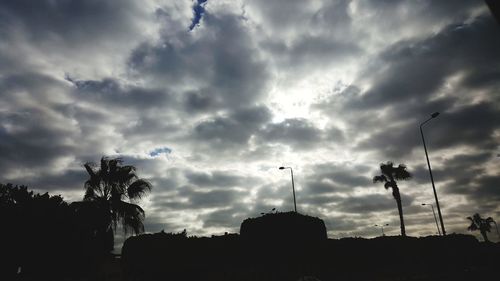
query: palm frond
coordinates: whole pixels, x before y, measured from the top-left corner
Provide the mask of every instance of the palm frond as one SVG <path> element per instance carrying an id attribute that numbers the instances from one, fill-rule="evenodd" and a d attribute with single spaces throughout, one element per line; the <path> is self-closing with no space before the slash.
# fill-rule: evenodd
<path id="1" fill-rule="evenodd" d="M 139 206 L 131 203 L 120 201 L 117 204 L 117 213 L 119 217 L 122 221 L 125 233 L 131 230 L 136 234 L 144 232 L 144 227 L 142 223 L 145 217 L 145 213 L 143 209 Z"/>
<path id="2" fill-rule="evenodd" d="M 122 166 L 123 160 L 120 158 L 114 158 L 102 157 L 100 161 L 100 167 L 93 163 L 89 162 L 84 165 L 90 177 L 84 184 L 86 190 L 83 202 L 90 203 L 86 205 L 84 204 L 78 207 L 86 210 L 83 212 L 89 219 L 89 225 L 94 225 L 99 232 L 104 233 L 116 231 L 118 224 L 122 225 L 125 232 L 139 233 L 144 232 L 144 228 L 143 221 L 145 217 L 145 212 L 140 206 L 123 201 L 123 197 L 127 197 L 130 199 L 139 199 L 151 190 L 151 185 L 148 181 L 138 178 L 135 172 L 136 168 L 130 165 Z"/>
<path id="3" fill-rule="evenodd" d="M 387 176 L 391 175 L 393 174 L 394 166 L 393 162 L 389 161 L 388 162 L 380 164 L 380 168 L 382 173 L 383 174 Z"/>
<path id="4" fill-rule="evenodd" d="M 103 156 L 101 159 L 100 164 L 100 170 L 102 171 L 106 171 L 107 173 L 108 169 L 109 158 L 108 160 L 108 158 Z"/>
<path id="5" fill-rule="evenodd" d="M 144 232 L 144 225 L 142 221 L 142 220 L 137 217 L 124 217 L 122 222 L 123 224 L 125 234 L 127 234 L 131 232 L 135 234 L 139 234 Z"/>
<path id="6" fill-rule="evenodd" d="M 395 182 L 391 182 L 389 181 L 385 183 L 384 186 L 385 189 L 394 188 L 396 187 L 396 183 Z"/>
<path id="7" fill-rule="evenodd" d="M 84 201 L 91 201 L 97 198 L 97 196 L 95 192 L 94 188 L 90 187 L 86 189 L 84 197 Z"/>
<path id="8" fill-rule="evenodd" d="M 135 181 L 127 188 L 127 194 L 130 199 L 141 199 L 147 192 L 151 191 L 152 186 L 149 182 L 143 179 L 139 179 Z"/>
<path id="9" fill-rule="evenodd" d="M 467 217 L 468 220 L 471 221 L 471 225 L 467 228 L 468 230 L 473 231 L 478 230 L 482 232 L 490 232 L 491 230 L 491 225 L 493 222 L 493 218 L 489 217 L 485 219 L 481 217 L 477 212 L 476 214 L 475 214 L 471 217 Z"/>
<path id="10" fill-rule="evenodd" d="M 385 175 L 377 175 L 379 176 L 375 176 L 373 177 L 373 181 L 374 183 L 381 182 L 386 182 L 388 181 Z"/>
<path id="11" fill-rule="evenodd" d="M 91 166 L 94 164 L 92 162 L 88 162 L 84 164 L 84 166 L 86 170 L 91 177 L 91 178 L 95 177 L 96 174 L 95 173 Z"/>
<path id="12" fill-rule="evenodd" d="M 470 231 L 475 231 L 479 229 L 478 226 L 472 217 L 467 217 L 467 219 L 471 222 L 470 226 L 469 226 L 466 228 Z"/>
<path id="13" fill-rule="evenodd" d="M 396 168 L 394 170 L 394 178 L 397 180 L 406 180 L 411 178 L 413 176 L 405 169 L 407 169 L 406 165 L 402 164 L 401 164 Z"/>

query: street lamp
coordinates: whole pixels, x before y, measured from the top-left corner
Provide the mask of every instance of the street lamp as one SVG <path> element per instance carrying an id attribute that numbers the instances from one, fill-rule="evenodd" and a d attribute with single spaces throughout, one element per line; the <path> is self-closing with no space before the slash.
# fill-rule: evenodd
<path id="1" fill-rule="evenodd" d="M 282 167 L 284 166 L 278 168 L 281 170 L 286 169 L 290 169 L 291 173 L 292 187 L 293 195 L 294 205 L 294 209 L 297 214 L 296 200 L 295 193 L 294 184 L 293 169 L 290 167 Z"/>
<path id="2" fill-rule="evenodd" d="M 380 227 L 381 228 L 382 236 L 385 236 L 384 230 L 384 226 L 389 226 L 389 224 L 385 224 L 379 225 L 375 224 L 374 226 L 376 227 Z"/>
<path id="3" fill-rule="evenodd" d="M 446 235 L 446 233 L 442 216 L 435 186 L 432 172 L 427 150 L 423 132 L 422 127 L 425 124 L 432 119 L 436 118 L 439 114 L 439 112 L 436 112 L 431 115 L 431 117 L 420 124 L 420 131 L 424 147 L 427 162 L 431 180 L 433 190 L 439 217 L 442 231 L 442 235 Z"/>
<path id="4" fill-rule="evenodd" d="M 439 235 L 441 235 L 441 234 L 438 224 L 436 216 L 433 205 L 431 204 L 422 203 L 421 205 L 424 206 L 431 206 L 432 210 L 436 225 L 438 232 Z"/>

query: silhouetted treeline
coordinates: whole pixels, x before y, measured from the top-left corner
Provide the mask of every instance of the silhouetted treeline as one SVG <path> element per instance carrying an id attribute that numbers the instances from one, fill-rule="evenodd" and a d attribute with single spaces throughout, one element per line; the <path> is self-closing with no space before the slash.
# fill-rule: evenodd
<path id="1" fill-rule="evenodd" d="M 292 238 L 284 231 L 281 239 L 276 239 L 275 228 L 269 228 L 270 241 L 260 234 L 256 240 L 246 235 L 242 224 L 242 235 L 231 234 L 209 238 L 188 237 L 185 233 L 175 234 L 163 232 L 132 237 L 125 241 L 122 256 L 125 280 L 297 280 L 304 276 L 313 276 L 321 280 L 478 280 L 495 274 L 500 252 L 500 244 L 488 243 L 479 243 L 475 237 L 467 235 L 432 236 L 420 238 L 406 237 L 382 237 L 371 239 L 355 238 L 339 239 L 310 239 L 296 236 Z"/>
<path id="2" fill-rule="evenodd" d="M 352 238 L 340 239 L 327 239 L 324 223 L 321 219 L 303 215 L 294 212 L 265 214 L 258 218 L 246 219 L 241 226 L 241 235 L 236 234 L 208 237 L 189 237 L 185 231 L 177 234 L 163 232 L 132 237 L 126 240 L 123 247 L 121 265 L 109 255 L 109 232 L 102 233 L 98 211 L 67 203 L 60 197 L 34 193 L 26 187 L 0 184 L 0 219 L 5 226 L 0 233 L 2 244 L 0 270 L 0 280 L 162 280 L 232 280 L 297 280 L 304 276 L 313 276 L 320 280 L 478 280 L 495 275 L 500 254 L 500 243 L 480 243 L 475 237 L 468 235 L 433 236 L 420 238 L 404 237 L 381 237 L 373 239 Z M 104 274 L 115 271 L 114 279 L 105 278 Z"/>
<path id="3" fill-rule="evenodd" d="M 0 220 L 2 224 L 2 231 L 0 231 L 0 240 L 2 244 L 0 255 L 0 280 L 71 280 L 81 278 L 91 279 L 96 278 L 98 263 L 109 254 L 109 248 L 106 248 L 108 238 L 96 233 L 96 218 L 89 212 L 77 211 L 74 206 L 67 203 L 59 196 L 51 196 L 47 193 L 43 194 L 36 194 L 25 186 L 14 186 L 10 184 L 0 184 Z"/>

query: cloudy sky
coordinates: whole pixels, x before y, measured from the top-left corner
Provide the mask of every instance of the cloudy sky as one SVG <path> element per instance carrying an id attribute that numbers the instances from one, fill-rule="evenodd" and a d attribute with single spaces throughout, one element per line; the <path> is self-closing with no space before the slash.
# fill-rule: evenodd
<path id="1" fill-rule="evenodd" d="M 414 179 L 400 183 L 408 234 L 414 236 L 434 234 L 436 230 L 431 210 L 419 204 L 434 202 L 418 125 L 437 110 L 442 114 L 424 127 L 447 232 L 467 233 L 467 217 L 477 212 L 500 220 L 500 63 L 500 25 L 494 21 L 483 1 L 390 1 L 331 1 L 267 0 L 149 1 L 4 0 L 0 5 L 0 183 L 26 184 L 39 191 L 62 195 L 68 202 L 83 199 L 84 163 L 104 156 L 119 157 L 138 168 L 138 174 L 154 183 L 151 195 L 141 202 L 147 213 L 146 230 L 150 232 L 187 230 L 189 234 L 204 235 L 238 232 L 241 220 L 272 210 L 287 211 L 294 209 L 289 171 L 277 170 L 282 165 L 294 167 L 298 211 L 323 218 L 331 238 L 354 236 L 372 237 L 381 234 L 374 224 L 388 223 L 387 234 L 399 234 L 399 220 L 395 200 L 381 184 L 372 184 L 372 178 L 379 173 L 379 163 L 389 161 L 406 164 Z"/>

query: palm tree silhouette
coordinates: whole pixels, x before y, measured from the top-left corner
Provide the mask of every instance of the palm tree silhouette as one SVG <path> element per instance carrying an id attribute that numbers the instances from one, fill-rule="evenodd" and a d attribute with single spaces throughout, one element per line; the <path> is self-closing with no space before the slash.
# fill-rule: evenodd
<path id="1" fill-rule="evenodd" d="M 132 203 L 141 198 L 151 190 L 151 184 L 147 181 L 136 176 L 136 167 L 129 165 L 122 165 L 123 162 L 121 158 L 113 158 L 101 157 L 100 166 L 98 169 L 96 164 L 91 162 L 83 164 L 90 177 L 84 184 L 86 190 L 83 201 L 84 202 L 80 202 L 80 208 L 93 209 L 94 219 L 98 215 L 99 222 L 95 222 L 98 226 L 97 232 L 100 232 L 111 245 L 106 245 L 112 249 L 114 242 L 113 235 L 119 223 L 123 228 L 126 235 L 130 231 L 136 234 L 144 232 L 144 226 L 142 222 L 145 217 L 145 211 L 138 205 Z"/>
<path id="2" fill-rule="evenodd" d="M 491 217 L 485 218 L 487 219 L 481 218 L 481 216 L 477 213 L 471 217 L 467 217 L 467 219 L 471 221 L 471 225 L 467 228 L 470 231 L 474 231 L 479 230 L 485 242 L 489 242 L 489 240 L 487 236 L 487 232 L 490 232 L 491 228 L 491 224 L 495 222 L 494 221 Z"/>
<path id="3" fill-rule="evenodd" d="M 374 183 L 379 182 L 383 182 L 386 189 L 392 188 L 392 194 L 397 204 L 400 219 L 401 235 L 406 236 L 401 199 L 400 193 L 397 184 L 396 180 L 406 180 L 411 178 L 411 174 L 406 170 L 406 166 L 403 164 L 398 165 L 398 167 L 394 167 L 394 164 L 389 161 L 386 163 L 381 163 L 380 167 L 382 174 L 374 177 L 373 180 Z"/>

